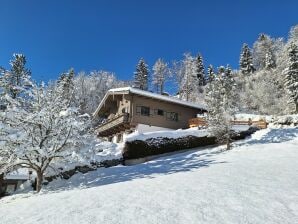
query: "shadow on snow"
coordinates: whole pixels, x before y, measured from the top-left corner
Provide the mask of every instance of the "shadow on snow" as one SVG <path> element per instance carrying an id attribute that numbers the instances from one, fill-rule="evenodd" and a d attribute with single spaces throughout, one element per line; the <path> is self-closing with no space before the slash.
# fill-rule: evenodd
<path id="1" fill-rule="evenodd" d="M 269 131 L 263 135 L 258 139 L 254 138 L 249 138 L 246 140 L 238 144 L 236 144 L 237 146 L 246 145 L 261 144 L 276 143 L 280 143 L 292 140 L 298 137 L 298 127 L 294 127 L 296 128 L 291 128 L 273 129 L 269 129 Z"/>
<path id="2" fill-rule="evenodd" d="M 163 157 L 146 163 L 132 166 L 120 166 L 108 168 L 103 168 L 84 174 L 75 175 L 68 180 L 62 180 L 60 179 L 51 183 L 42 190 L 45 191 L 60 191 L 70 189 L 87 188 L 105 185 L 122 182 L 129 181 L 136 179 L 143 178 L 154 178 L 158 175 L 167 175 L 179 172 L 183 172 L 190 171 L 194 169 L 202 168 L 207 167 L 213 164 L 226 163 L 224 162 L 219 162 L 212 158 L 216 154 L 221 151 L 210 152 L 202 151 L 196 152 L 192 150 L 187 152 L 181 153 L 167 157 Z"/>

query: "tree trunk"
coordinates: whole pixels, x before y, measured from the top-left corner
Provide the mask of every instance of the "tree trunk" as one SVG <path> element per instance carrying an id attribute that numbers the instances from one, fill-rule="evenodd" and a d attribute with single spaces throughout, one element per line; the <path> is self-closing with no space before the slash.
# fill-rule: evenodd
<path id="1" fill-rule="evenodd" d="M 231 146 L 230 144 L 230 140 L 228 138 L 227 143 L 227 150 L 230 150 Z"/>
<path id="2" fill-rule="evenodd" d="M 2 193 L 2 188 L 4 176 L 4 173 L 0 173 L 0 198 L 3 192 L 4 193 L 3 191 Z"/>
<path id="3" fill-rule="evenodd" d="M 40 192 L 42 186 L 43 178 L 43 174 L 41 170 L 37 170 L 39 171 L 36 171 L 37 175 L 36 187 L 36 191 L 39 192 Z"/>

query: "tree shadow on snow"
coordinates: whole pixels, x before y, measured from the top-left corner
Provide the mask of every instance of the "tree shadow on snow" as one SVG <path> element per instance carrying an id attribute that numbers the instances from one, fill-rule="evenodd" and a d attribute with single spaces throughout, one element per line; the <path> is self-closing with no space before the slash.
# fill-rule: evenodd
<path id="1" fill-rule="evenodd" d="M 275 129 L 271 129 L 266 133 L 258 138 L 251 137 L 251 138 L 244 141 L 236 145 L 239 145 L 237 146 L 246 145 L 261 144 L 276 143 L 280 143 L 292 140 L 298 137 L 298 127 L 294 127 L 296 128 L 287 128 Z"/>
<path id="2" fill-rule="evenodd" d="M 213 158 L 214 154 L 219 153 L 221 151 L 211 152 L 194 152 L 193 150 L 186 152 L 177 154 L 173 156 L 165 157 L 160 158 L 146 163 L 132 166 L 119 166 L 107 168 L 103 168 L 84 174 L 79 174 L 75 175 L 68 180 L 57 180 L 49 184 L 49 186 L 46 186 L 43 191 L 58 191 L 74 189 L 87 188 L 111 184 L 122 182 L 131 181 L 135 179 L 146 178 L 154 178 L 161 175 L 167 175 L 179 172 L 191 171 L 195 169 L 207 167 L 214 164 L 226 163 L 221 161 L 217 161 Z"/>

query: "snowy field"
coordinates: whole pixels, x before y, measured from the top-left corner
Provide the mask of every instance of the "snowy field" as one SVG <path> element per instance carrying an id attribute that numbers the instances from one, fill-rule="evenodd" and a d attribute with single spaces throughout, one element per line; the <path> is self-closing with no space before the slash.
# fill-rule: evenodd
<path id="1" fill-rule="evenodd" d="M 40 194 L 21 194 L 4 198 L 0 202 L 1 224 L 33 224 L 38 223 L 73 224 L 92 223 L 151 224 L 230 223 L 288 223 L 294 224 L 298 222 L 298 128 L 290 128 L 286 129 L 269 129 L 258 131 L 249 139 L 238 143 L 233 150 L 222 152 L 220 147 L 198 151 L 195 150 L 157 159 L 146 163 L 128 167 L 119 166 L 106 169 L 101 169 L 85 174 L 79 174 L 68 180 L 54 182 L 44 188 Z"/>

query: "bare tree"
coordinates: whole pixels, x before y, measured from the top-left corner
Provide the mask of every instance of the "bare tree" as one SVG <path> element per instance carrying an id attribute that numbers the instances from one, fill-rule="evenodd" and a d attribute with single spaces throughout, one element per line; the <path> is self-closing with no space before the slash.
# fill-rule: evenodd
<path id="1" fill-rule="evenodd" d="M 88 124 L 88 117 L 79 115 L 76 109 L 68 107 L 68 102 L 63 97 L 61 85 L 55 88 L 47 89 L 43 86 L 34 86 L 30 94 L 30 104 L 26 107 L 22 107 L 17 100 L 11 100 L 5 112 L 1 113 L 2 127 L 5 132 L 4 137 L 1 142 L 2 148 L 5 152 L 11 152 L 14 158 L 14 162 L 5 166 L 13 166 L 24 167 L 32 169 L 36 172 L 37 178 L 36 190 L 40 192 L 45 172 L 51 168 L 51 164 L 58 160 L 64 160 L 70 157 L 73 152 L 78 149 L 79 146 L 84 143 L 84 135 L 86 132 Z"/>

